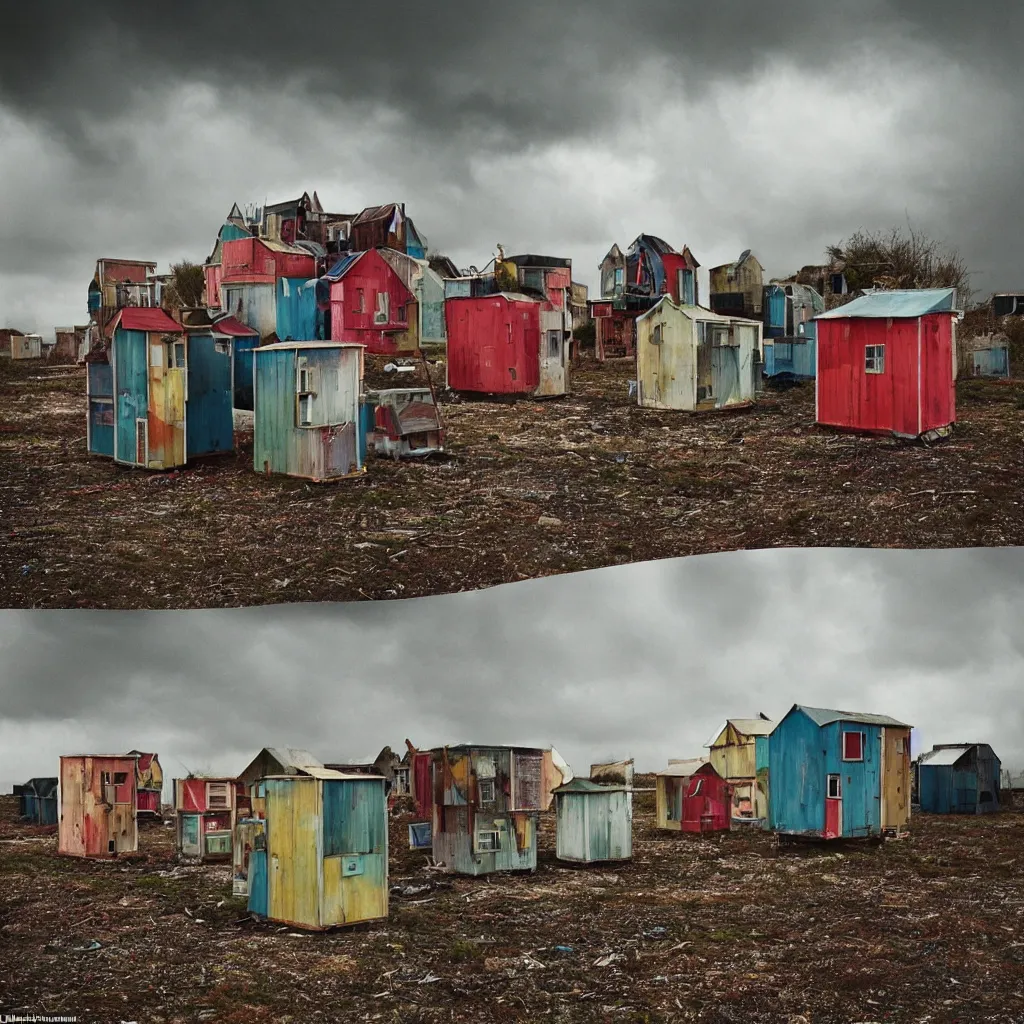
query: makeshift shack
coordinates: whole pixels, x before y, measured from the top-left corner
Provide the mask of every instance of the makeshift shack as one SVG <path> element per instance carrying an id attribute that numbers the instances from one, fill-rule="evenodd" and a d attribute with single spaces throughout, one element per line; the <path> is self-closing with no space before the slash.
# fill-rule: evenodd
<path id="1" fill-rule="evenodd" d="M 866 433 L 886 433 L 899 437 L 935 439 L 950 434 L 956 419 L 955 406 L 956 351 L 955 324 L 959 316 L 954 288 L 868 292 L 849 303 L 817 316 L 816 422 L 822 425 Z"/>
<path id="2" fill-rule="evenodd" d="M 363 372 L 363 347 L 355 344 L 310 341 L 276 343 L 254 349 L 254 467 L 257 473 L 286 475 L 326 483 L 364 474 L 365 440 L 360 429 L 360 395 Z"/>
<path id="3" fill-rule="evenodd" d="M 665 830 L 701 833 L 729 830 L 731 826 L 731 793 L 729 785 L 709 762 L 703 759 L 688 759 L 674 762 L 655 775 L 657 828 Z"/>
<path id="4" fill-rule="evenodd" d="M 308 930 L 322 930 L 339 926 L 385 919 L 388 913 L 388 820 L 383 777 L 344 774 L 330 769 L 307 766 L 304 774 L 264 778 L 266 798 L 264 832 L 249 853 L 248 911 L 254 916 Z"/>
<path id="5" fill-rule="evenodd" d="M 751 404 L 754 400 L 756 388 L 755 372 L 760 346 L 760 324 L 755 321 L 721 315 L 697 306 L 679 306 L 667 295 L 637 319 L 637 396 L 640 407 L 698 411 Z"/>
<path id="6" fill-rule="evenodd" d="M 445 431 L 433 391 L 430 387 L 393 389 L 366 392 L 363 403 L 372 408 L 374 416 L 373 443 L 377 454 L 398 459 L 424 456 L 444 451 Z"/>
<path id="7" fill-rule="evenodd" d="M 232 856 L 233 836 L 238 815 L 249 811 L 249 802 L 243 785 L 231 777 L 193 776 L 174 780 L 174 801 L 176 821 L 176 847 L 179 859 L 202 862 L 230 860 Z"/>
<path id="8" fill-rule="evenodd" d="M 910 726 L 888 716 L 823 709 L 794 705 L 772 731 L 769 738 L 769 810 L 771 831 L 783 837 L 819 839 L 874 837 L 903 834 L 910 821 Z"/>
<path id="9" fill-rule="evenodd" d="M 732 802 L 731 815 L 733 819 L 756 821 L 767 820 L 768 808 L 767 776 L 768 772 L 768 737 L 775 723 L 762 715 L 754 719 L 730 719 L 716 731 L 707 744 L 710 752 L 709 760 L 721 776 L 729 782 L 732 790 Z"/>
<path id="10" fill-rule="evenodd" d="M 544 803 L 543 763 L 544 751 L 540 748 L 460 745 L 432 750 L 432 836 L 435 861 L 449 872 L 470 875 L 479 875 L 502 871 L 534 870 L 536 866 L 538 814 Z"/>
<path id="11" fill-rule="evenodd" d="M 136 786 L 136 757 L 128 755 L 70 755 L 60 757 L 60 814 L 58 840 L 58 854 L 94 859 L 108 859 L 124 853 L 136 852 L 138 848 Z"/>
<path id="12" fill-rule="evenodd" d="M 28 780 L 25 784 L 14 787 L 14 792 L 19 798 L 19 816 L 33 825 L 56 825 L 58 821 L 58 779 L 54 777 L 38 777 Z"/>
<path id="13" fill-rule="evenodd" d="M 568 783 L 554 790 L 556 825 L 556 855 L 558 859 L 580 863 L 592 863 L 629 860 L 632 855 L 632 794 L 627 785 L 595 782 L 589 779 L 575 778 Z"/>
<path id="14" fill-rule="evenodd" d="M 997 813 L 1001 808 L 1001 763 L 989 744 L 940 744 L 921 754 L 916 763 L 918 801 L 922 812 L 939 814 L 978 814 Z"/>

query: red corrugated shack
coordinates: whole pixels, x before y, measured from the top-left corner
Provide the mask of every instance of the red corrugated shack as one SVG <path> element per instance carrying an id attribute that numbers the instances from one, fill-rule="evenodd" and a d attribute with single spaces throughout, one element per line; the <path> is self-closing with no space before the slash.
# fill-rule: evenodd
<path id="1" fill-rule="evenodd" d="M 447 351 L 447 384 L 452 390 L 482 394 L 531 394 L 540 386 L 540 300 L 516 293 L 499 292 L 491 295 L 447 297 L 446 301 Z"/>
<path id="2" fill-rule="evenodd" d="M 699 759 L 671 763 L 668 768 L 656 773 L 656 815 L 658 828 L 678 831 L 703 833 L 713 831 L 729 830 L 731 826 L 732 787 L 709 762 Z"/>
<path id="3" fill-rule="evenodd" d="M 955 421 L 955 323 L 959 316 L 955 289 L 873 291 L 817 317 L 816 421 L 822 425 L 863 432 L 891 434 L 901 437 L 934 439 L 949 434 Z"/>

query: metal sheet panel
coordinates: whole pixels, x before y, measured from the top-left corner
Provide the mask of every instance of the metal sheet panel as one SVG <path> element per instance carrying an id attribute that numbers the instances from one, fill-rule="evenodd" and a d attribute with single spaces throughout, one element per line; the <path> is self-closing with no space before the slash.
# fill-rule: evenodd
<path id="1" fill-rule="evenodd" d="M 315 280 L 282 277 L 277 280 L 276 289 L 276 335 L 281 340 L 314 340 L 318 338 Z"/>
<path id="2" fill-rule="evenodd" d="M 187 358 L 186 458 L 216 453 L 232 451 L 234 447 L 231 380 L 232 369 L 229 343 L 217 343 L 211 335 L 192 334 L 188 337 Z"/>
<path id="3" fill-rule="evenodd" d="M 114 382 L 117 390 L 115 398 L 115 457 L 117 461 L 134 465 L 139 463 L 136 457 L 137 449 L 137 420 L 147 420 L 148 410 L 148 397 L 147 336 L 144 332 L 119 330 L 114 331 L 111 356 L 113 365 Z"/>
<path id="4" fill-rule="evenodd" d="M 266 780 L 268 915 L 270 919 L 313 928 L 320 928 L 320 879 L 321 845 L 319 782 L 311 777 Z"/>

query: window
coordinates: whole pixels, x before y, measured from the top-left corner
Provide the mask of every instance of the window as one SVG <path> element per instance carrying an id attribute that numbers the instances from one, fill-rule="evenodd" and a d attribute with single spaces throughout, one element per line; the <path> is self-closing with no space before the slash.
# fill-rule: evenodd
<path id="1" fill-rule="evenodd" d="M 313 396 L 310 394 L 303 394 L 299 396 L 298 423 L 299 426 L 312 426 L 312 406 Z"/>
<path id="2" fill-rule="evenodd" d="M 364 289 L 360 288 L 356 288 L 356 302 L 354 312 L 359 313 L 365 312 L 364 299 Z"/>
<path id="3" fill-rule="evenodd" d="M 845 761 L 863 761 L 864 757 L 864 733 L 859 732 L 844 732 L 842 735 L 842 759 Z"/>
<path id="4" fill-rule="evenodd" d="M 476 835 L 476 848 L 478 852 L 491 852 L 500 850 L 500 832 L 493 830 L 486 830 L 484 831 L 478 831 Z"/>
<path id="5" fill-rule="evenodd" d="M 182 340 L 173 344 L 174 358 L 173 366 L 176 368 L 184 368 L 186 364 L 185 351 L 185 344 Z"/>
<path id="6" fill-rule="evenodd" d="M 378 292 L 376 295 L 376 308 L 374 318 L 374 323 L 386 323 L 389 321 L 390 309 L 390 295 L 386 292 Z"/>
<path id="7" fill-rule="evenodd" d="M 829 775 L 827 779 L 827 797 L 830 799 L 841 799 L 841 777 L 838 775 Z"/>
<path id="8" fill-rule="evenodd" d="M 495 797 L 495 786 L 494 779 L 489 778 L 478 779 L 478 790 L 479 800 L 481 804 L 490 804 L 494 803 Z"/>
<path id="9" fill-rule="evenodd" d="M 230 349 L 229 342 L 225 340 L 215 340 L 214 345 L 216 353 L 224 355 L 230 354 Z"/>
<path id="10" fill-rule="evenodd" d="M 125 785 L 127 781 L 127 773 L 121 772 L 115 772 L 113 775 L 113 784 L 117 786 Z"/>
<path id="11" fill-rule="evenodd" d="M 865 373 L 880 374 L 884 373 L 884 363 L 885 345 L 874 345 L 865 347 Z"/>
<path id="12" fill-rule="evenodd" d="M 296 370 L 297 420 L 297 426 L 309 426 L 313 425 L 314 398 L 316 393 L 316 369 L 309 367 L 306 357 L 300 357 L 297 363 Z"/>
<path id="13" fill-rule="evenodd" d="M 397 322 L 403 323 L 407 323 L 407 308 L 405 304 L 397 306 L 396 316 Z"/>
<path id="14" fill-rule="evenodd" d="M 659 323 L 654 326 L 651 339 L 653 344 L 661 344 L 663 340 L 663 325 Z"/>
<path id="15" fill-rule="evenodd" d="M 548 352 L 548 357 L 554 359 L 560 358 L 562 349 L 562 332 L 555 330 L 547 330 Z"/>
<path id="16" fill-rule="evenodd" d="M 902 755 L 904 752 L 904 741 L 902 737 L 896 739 L 895 748 L 896 753 Z"/>
<path id="17" fill-rule="evenodd" d="M 624 268 L 619 267 L 614 270 L 614 281 L 616 287 L 621 287 L 624 282 Z"/>
<path id="18" fill-rule="evenodd" d="M 207 807 L 211 809 L 226 809 L 230 807 L 228 783 L 221 783 L 209 782 L 206 788 L 207 791 L 206 796 Z"/>

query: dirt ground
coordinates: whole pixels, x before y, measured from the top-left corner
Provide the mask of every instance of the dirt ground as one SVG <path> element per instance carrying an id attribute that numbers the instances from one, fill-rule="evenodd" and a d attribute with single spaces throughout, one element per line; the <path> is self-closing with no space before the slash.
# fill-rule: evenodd
<path id="1" fill-rule="evenodd" d="M 406 814 L 392 817 L 391 912 L 387 922 L 314 935 L 249 918 L 223 867 L 176 868 L 171 827 L 159 824 L 140 830 L 140 854 L 120 862 L 85 862 L 56 857 L 53 830 L 14 824 L 12 799 L 0 802 L 0 1013 L 73 1014 L 82 1022 L 245 1022 L 557 1022 L 787 1022 L 791 1024 L 1018 1021 L 1024 1019 L 1024 815 L 1009 813 L 984 819 L 917 816 L 909 838 L 879 846 L 777 850 L 765 834 L 739 830 L 713 838 L 656 832 L 648 796 L 638 796 L 633 863 L 576 868 L 554 861 L 552 821 L 544 815 L 537 873 L 473 879 L 440 875 L 406 845 Z"/>
<path id="2" fill-rule="evenodd" d="M 995 546 L 1024 544 L 1024 382 L 966 380 L 958 386 L 958 425 L 953 439 L 933 447 L 829 432 L 814 425 L 814 384 L 764 394 L 753 410 L 698 416 L 638 409 L 627 393 L 632 366 L 586 364 L 575 371 L 573 396 L 541 402 L 446 402 L 443 407 L 450 440 L 448 457 L 402 463 L 372 458 L 365 478 L 327 486 L 254 474 L 251 435 L 238 437 L 238 454 L 209 459 L 182 472 L 161 475 L 123 468 L 86 454 L 83 369 L 0 360 L 0 603 L 7 607 L 183 608 L 410 597 L 475 589 L 512 581 L 621 563 L 718 551 L 784 546 L 933 547 Z"/>

